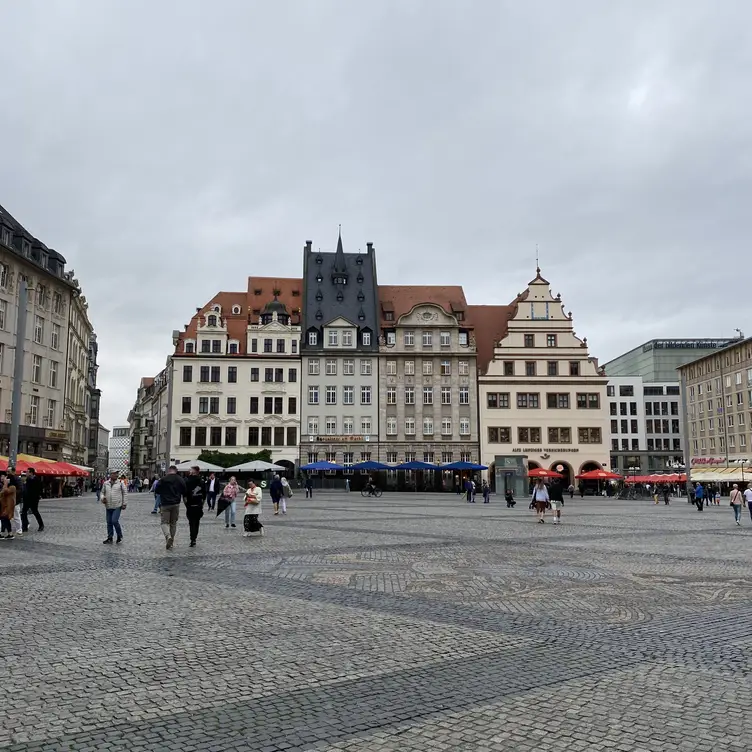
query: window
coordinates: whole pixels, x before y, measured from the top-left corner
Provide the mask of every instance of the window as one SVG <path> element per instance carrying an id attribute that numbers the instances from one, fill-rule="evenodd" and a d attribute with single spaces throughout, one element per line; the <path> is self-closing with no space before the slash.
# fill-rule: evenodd
<path id="1" fill-rule="evenodd" d="M 460 360 L 458 363 L 458 369 L 459 375 L 464 376 L 469 375 L 469 361 Z"/>
<path id="2" fill-rule="evenodd" d="M 219 383 L 221 380 L 221 370 L 219 366 L 211 366 L 211 383 Z"/>
<path id="3" fill-rule="evenodd" d="M 237 367 L 231 365 L 228 369 L 228 383 L 237 383 Z"/>
<path id="4" fill-rule="evenodd" d="M 397 419 L 394 417 L 388 417 L 387 422 L 386 431 L 387 435 L 393 436 L 397 434 Z"/>
<path id="5" fill-rule="evenodd" d="M 503 366 L 504 376 L 510 377 L 515 375 L 514 361 L 504 361 Z"/>
<path id="6" fill-rule="evenodd" d="M 314 435 L 318 434 L 318 418 L 314 416 L 308 418 L 308 435 Z"/>
<path id="7" fill-rule="evenodd" d="M 450 418 L 443 418 L 441 426 L 441 436 L 452 436 L 453 431 L 452 430 L 452 422 Z"/>
<path id="8" fill-rule="evenodd" d="M 639 432 L 638 431 L 638 421 L 636 420 L 631 420 L 630 423 L 630 433 L 634 434 Z"/>
<path id="9" fill-rule="evenodd" d="M 253 367 L 255 368 L 251 368 L 251 372 L 250 377 L 251 382 L 258 382 L 259 380 L 259 368 Z"/>
<path id="10" fill-rule="evenodd" d="M 264 397 L 264 414 L 266 415 L 273 414 L 274 408 L 274 398 L 270 397 Z"/>
<path id="11" fill-rule="evenodd" d="M 423 435 L 433 435 L 434 431 L 433 426 L 433 418 L 423 418 Z"/>
<path id="12" fill-rule="evenodd" d="M 210 427 L 210 446 L 222 446 L 222 427 Z"/>
<path id="13" fill-rule="evenodd" d="M 615 395 L 615 388 L 613 385 L 609 385 L 608 387 L 607 385 L 607 396 L 612 397 L 616 396 Z"/>
<path id="14" fill-rule="evenodd" d="M 257 353 L 258 351 L 258 340 L 254 337 L 251 341 L 251 352 L 253 353 Z"/>
<path id="15" fill-rule="evenodd" d="M 570 397 L 569 393 L 547 393 L 547 407 L 550 409 L 570 409 Z"/>
<path id="16" fill-rule="evenodd" d="M 199 414 L 208 414 L 209 410 L 209 401 L 208 397 L 199 397 Z"/>
<path id="17" fill-rule="evenodd" d="M 328 330 L 328 346 L 333 347 L 337 347 L 339 344 L 339 333 L 337 329 Z"/>
<path id="18" fill-rule="evenodd" d="M 182 399 L 182 414 L 190 414 L 192 411 L 192 398 L 189 396 L 183 396 Z"/>
<path id="19" fill-rule="evenodd" d="M 297 438 L 297 427 L 288 427 L 286 430 L 286 442 L 287 446 L 297 446 L 298 441 Z"/>
<path id="20" fill-rule="evenodd" d="M 626 420 L 622 420 L 620 421 L 621 433 L 627 434 L 628 432 L 628 421 Z"/>
<path id="21" fill-rule="evenodd" d="M 548 427 L 548 442 L 552 444 L 571 444 L 571 428 L 567 427 Z"/>
<path id="22" fill-rule="evenodd" d="M 273 353 L 273 340 L 270 338 L 265 338 L 263 344 L 263 353 Z"/>
<path id="23" fill-rule="evenodd" d="M 619 433 L 619 424 L 617 420 L 611 420 L 610 424 L 611 426 L 611 434 L 615 434 Z M 651 425 L 652 427 L 652 421 L 648 421 Z M 652 431 L 652 428 L 648 431 L 648 432 Z"/>
<path id="24" fill-rule="evenodd" d="M 433 375 L 433 361 L 422 361 L 422 371 L 423 375 Z"/>
<path id="25" fill-rule="evenodd" d="M 451 332 L 440 332 L 440 343 L 441 347 L 449 347 L 451 344 Z"/>
<path id="26" fill-rule="evenodd" d="M 368 359 L 361 359 L 361 375 L 368 376 L 372 375 L 372 361 L 369 357 Z"/>
<path id="27" fill-rule="evenodd" d="M 226 405 L 226 411 L 228 415 L 232 415 L 236 414 L 236 397 L 228 397 Z"/>
<path id="28" fill-rule="evenodd" d="M 319 386 L 308 386 L 308 404 L 319 404 Z"/>
<path id="29" fill-rule="evenodd" d="M 284 368 L 274 368 L 274 379 L 275 383 L 284 383 Z"/>
<path id="30" fill-rule="evenodd" d="M 577 399 L 577 409 L 600 409 L 600 399 L 598 393 L 577 393 L 576 397 Z M 636 403 L 631 403 L 635 405 L 634 411 L 630 414 L 636 414 Z"/>
<path id="31" fill-rule="evenodd" d="M 50 360 L 49 377 L 49 386 L 52 388 L 57 388 L 58 382 L 58 362 Z"/>
<path id="32" fill-rule="evenodd" d="M 405 361 L 404 366 L 404 375 L 414 375 L 415 371 L 415 361 Z"/>
<path id="33" fill-rule="evenodd" d="M 342 345 L 345 347 L 351 347 L 353 341 L 352 337 L 353 335 L 352 330 L 347 329 L 342 332 Z"/>
<path id="34" fill-rule="evenodd" d="M 297 354 L 298 350 L 298 341 L 293 339 L 291 342 L 291 350 L 293 354 Z M 288 435 L 290 430 L 291 429 L 288 429 Z M 291 430 L 295 430 L 297 429 L 293 429 Z"/>
<path id="35" fill-rule="evenodd" d="M 212 340 L 212 353 L 217 354 L 221 354 L 222 352 L 222 341 L 220 340 Z"/>
<path id="36" fill-rule="evenodd" d="M 296 383 L 297 381 L 297 369 L 295 368 L 289 368 L 288 371 L 288 382 L 292 383 Z"/>
<path id="37" fill-rule="evenodd" d="M 361 405 L 370 405 L 372 396 L 371 391 L 372 391 L 371 386 L 361 386 Z"/>
<path id="38" fill-rule="evenodd" d="M 361 434 L 365 436 L 369 436 L 372 431 L 372 425 L 371 418 L 367 416 L 361 418 Z"/>
<path id="39" fill-rule="evenodd" d="M 219 409 L 219 397 L 210 397 L 210 405 L 209 410 L 210 414 L 219 414 L 220 410 Z"/>
<path id="40" fill-rule="evenodd" d="M 396 405 L 397 390 L 395 386 L 388 386 L 386 390 L 387 405 Z"/>
<path id="41" fill-rule="evenodd" d="M 7 302 L 4 300 L 0 300 L 0 330 L 4 330 L 5 328 L 7 308 Z"/>
<path id="42" fill-rule="evenodd" d="M 488 443 L 511 443 L 511 428 L 507 427 L 488 427 Z"/>
<path id="43" fill-rule="evenodd" d="M 343 404 L 350 405 L 354 404 L 354 387 L 351 385 L 347 385 L 343 387 Z"/>
<path id="44" fill-rule="evenodd" d="M 336 386 L 326 386 L 325 395 L 325 403 L 328 405 L 335 405 L 337 402 L 337 391 Z"/>
<path id="45" fill-rule="evenodd" d="M 541 444 L 541 429 L 537 427 L 520 427 L 518 430 L 518 442 L 524 444 Z"/>
<path id="46" fill-rule="evenodd" d="M 432 347 L 432 331 L 422 331 L 422 347 Z"/>
<path id="47" fill-rule="evenodd" d="M 386 366 L 386 371 L 387 375 L 397 375 L 397 362 L 392 360 L 393 361 L 387 361 Z"/>
<path id="48" fill-rule="evenodd" d="M 319 375 L 320 371 L 320 361 L 317 357 L 316 359 L 309 359 L 308 364 L 308 375 Z"/>
<path id="49" fill-rule="evenodd" d="M 520 409 L 534 409 L 539 408 L 539 393 L 517 393 L 517 407 Z"/>
<path id="50" fill-rule="evenodd" d="M 56 400 L 47 399 L 47 425 L 52 427 L 56 425 L 55 419 L 56 411 Z"/>
<path id="51" fill-rule="evenodd" d="M 54 350 L 59 350 L 60 334 L 60 325 L 53 323 L 51 330 L 51 348 Z"/>
<path id="52" fill-rule="evenodd" d="M 42 360 L 41 356 L 37 355 L 33 355 L 32 362 L 32 369 L 31 378 L 32 382 L 37 383 L 41 383 Z"/>
<path id="53" fill-rule="evenodd" d="M 274 369 L 272 368 L 265 368 L 265 373 L 264 382 L 267 383 L 273 383 L 274 381 Z"/>
<path id="54" fill-rule="evenodd" d="M 451 394 L 451 387 L 445 387 L 441 386 L 441 405 L 452 405 Z"/>
<path id="55" fill-rule="evenodd" d="M 211 349 L 211 341 L 209 340 L 202 340 L 201 343 L 201 352 L 205 354 L 206 354 L 210 353 Z"/>
<path id="56" fill-rule="evenodd" d="M 313 346 L 317 345 L 318 338 L 317 336 L 317 332 L 313 331 L 311 331 L 308 335 L 308 344 Z"/>
<path id="57" fill-rule="evenodd" d="M 468 344 L 468 333 L 465 331 L 460 331 L 458 337 L 458 342 L 460 346 L 466 347 Z"/>
<path id="58" fill-rule="evenodd" d="M 470 422 L 469 418 L 460 418 L 460 426 L 459 431 L 461 436 L 466 436 L 470 435 Z"/>
<path id="59" fill-rule="evenodd" d="M 581 444 L 598 444 L 602 443 L 601 430 L 600 428 L 578 428 L 578 442 Z"/>
<path id="60" fill-rule="evenodd" d="M 557 335 L 555 334 L 548 334 L 546 339 L 547 347 L 552 348 L 558 347 L 557 346 Z"/>
<path id="61" fill-rule="evenodd" d="M 237 446 L 237 427 L 225 427 L 225 446 Z"/>
<path id="62" fill-rule="evenodd" d="M 631 385 L 623 385 L 619 387 L 619 396 L 624 397 L 634 397 L 634 387 Z"/>
<path id="63" fill-rule="evenodd" d="M 35 315 L 34 322 L 34 342 L 38 344 L 43 344 L 44 336 L 44 319 L 37 315 Z"/>
<path id="64" fill-rule="evenodd" d="M 433 387 L 423 387 L 423 405 L 433 405 L 433 400 L 434 393 Z"/>
<path id="65" fill-rule="evenodd" d="M 569 364 L 570 376 L 580 376 L 580 361 L 571 361 Z"/>
<path id="66" fill-rule="evenodd" d="M 469 386 L 459 386 L 459 405 L 469 405 Z"/>
<path id="67" fill-rule="evenodd" d="M 414 347 L 414 331 L 406 331 L 403 335 L 403 345 L 406 347 Z"/>
<path id="68" fill-rule="evenodd" d="M 343 375 L 354 375 L 355 371 L 355 363 L 354 359 L 344 359 L 343 364 Z"/>
<path id="69" fill-rule="evenodd" d="M 415 420 L 414 418 L 405 418 L 405 435 L 411 435 L 409 436 L 415 435 L 416 431 Z"/>
<path id="70" fill-rule="evenodd" d="M 285 339 L 281 338 L 276 339 L 276 351 L 278 354 L 282 354 L 286 352 L 286 346 Z"/>
<path id="71" fill-rule="evenodd" d="M 451 362 L 448 360 L 443 360 L 440 364 L 440 372 L 442 376 L 447 376 L 451 375 Z"/>
<path id="72" fill-rule="evenodd" d="M 200 383 L 208 383 L 210 378 L 210 367 L 206 366 L 200 366 L 200 375 L 199 379 Z"/>
<path id="73" fill-rule="evenodd" d="M 233 342 L 229 344 L 229 354 L 238 354 L 238 343 L 234 342 Z"/>
<path id="74" fill-rule="evenodd" d="M 414 387 L 405 387 L 405 405 L 415 405 L 415 391 Z"/>
<path id="75" fill-rule="evenodd" d="M 363 332 L 362 337 L 362 344 L 365 346 L 370 346 L 371 342 L 371 333 L 369 332 Z"/>
<path id="76" fill-rule="evenodd" d="M 337 434 L 337 424 L 336 417 L 328 416 L 325 420 L 325 431 L 326 435 L 332 436 Z"/>
<path id="77" fill-rule="evenodd" d="M 391 346 L 396 345 L 396 333 L 391 331 L 386 333 L 386 343 Z"/>
<path id="78" fill-rule="evenodd" d="M 325 371 L 326 375 L 337 375 L 337 363 L 336 359 L 327 359 L 325 362 Z"/>
<path id="79" fill-rule="evenodd" d="M 535 338 L 534 334 L 524 334 L 524 347 L 529 348 L 535 348 Z"/>
<path id="80" fill-rule="evenodd" d="M 630 402 L 629 405 L 629 411 L 630 415 L 635 416 L 638 414 L 637 411 L 637 403 L 635 402 Z M 596 404 L 595 407 L 599 409 L 599 404 Z"/>
<path id="81" fill-rule="evenodd" d="M 191 427 L 181 427 L 179 433 L 179 442 L 180 446 L 191 446 Z"/>
<path id="82" fill-rule="evenodd" d="M 547 374 L 549 377 L 558 376 L 558 361 L 547 361 Z"/>
<path id="83" fill-rule="evenodd" d="M 343 419 L 343 435 L 354 435 L 354 418 L 349 416 L 344 418 Z"/>

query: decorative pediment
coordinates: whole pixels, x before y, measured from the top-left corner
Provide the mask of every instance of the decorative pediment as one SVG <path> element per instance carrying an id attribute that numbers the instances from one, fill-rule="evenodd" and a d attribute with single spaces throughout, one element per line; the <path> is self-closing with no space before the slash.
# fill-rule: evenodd
<path id="1" fill-rule="evenodd" d="M 357 325 L 340 316 L 331 321 L 324 326 L 332 328 L 339 327 L 349 327 L 356 328 Z"/>
<path id="2" fill-rule="evenodd" d="M 420 304 L 413 307 L 410 312 L 398 318 L 398 324 L 402 326 L 406 325 L 413 326 L 459 326 L 456 318 L 445 311 L 440 306 L 432 304 Z"/>

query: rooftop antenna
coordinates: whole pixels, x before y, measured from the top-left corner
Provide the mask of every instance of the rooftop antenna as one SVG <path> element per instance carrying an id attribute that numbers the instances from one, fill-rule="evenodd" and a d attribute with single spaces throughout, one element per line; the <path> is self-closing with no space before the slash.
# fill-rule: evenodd
<path id="1" fill-rule="evenodd" d="M 539 256 L 539 248 L 537 242 L 536 245 L 536 269 L 537 273 L 540 273 Z"/>
<path id="2" fill-rule="evenodd" d="M 738 328 L 735 328 L 734 331 L 738 334 L 738 338 L 740 339 L 744 339 L 744 335 L 743 331 Z"/>

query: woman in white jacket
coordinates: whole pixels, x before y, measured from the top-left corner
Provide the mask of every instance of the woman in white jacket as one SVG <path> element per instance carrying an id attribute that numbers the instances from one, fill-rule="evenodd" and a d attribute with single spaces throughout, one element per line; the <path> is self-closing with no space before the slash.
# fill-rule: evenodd
<path id="1" fill-rule="evenodd" d="M 264 527 L 258 519 L 261 513 L 262 489 L 251 480 L 245 494 L 244 521 L 244 537 L 248 537 L 255 532 L 260 532 L 263 537 L 264 534 Z"/>

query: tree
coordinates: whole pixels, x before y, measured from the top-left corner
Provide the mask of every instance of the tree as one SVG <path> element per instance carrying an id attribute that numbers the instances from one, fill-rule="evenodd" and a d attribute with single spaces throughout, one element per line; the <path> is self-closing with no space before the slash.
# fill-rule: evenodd
<path id="1" fill-rule="evenodd" d="M 229 453 L 213 450 L 203 450 L 197 459 L 217 465 L 224 468 L 230 467 L 255 460 L 261 460 L 271 462 L 271 451 L 268 449 L 264 449 L 257 453 Z"/>

